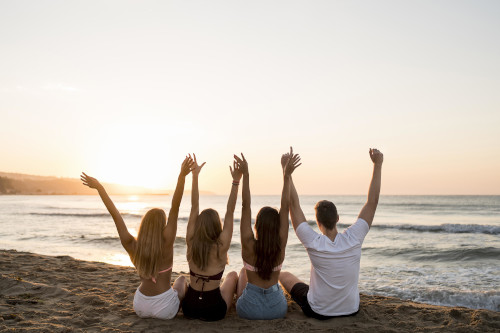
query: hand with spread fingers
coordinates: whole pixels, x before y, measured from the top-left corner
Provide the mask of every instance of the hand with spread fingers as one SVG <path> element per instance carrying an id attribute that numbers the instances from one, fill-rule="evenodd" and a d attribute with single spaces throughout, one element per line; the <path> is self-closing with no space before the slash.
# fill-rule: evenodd
<path id="1" fill-rule="evenodd" d="M 94 189 L 98 189 L 102 186 L 97 179 L 94 178 L 89 176 L 83 172 L 82 171 L 82 176 L 81 174 L 80 178 L 83 183 L 83 185 L 87 186 L 90 188 Z"/>
<path id="2" fill-rule="evenodd" d="M 248 175 L 249 170 L 248 169 L 248 163 L 243 154 L 242 152 L 241 154 L 241 158 L 236 155 L 234 155 L 235 160 L 243 176 L 244 175 Z"/>
<path id="3" fill-rule="evenodd" d="M 200 165 L 199 166 L 196 157 L 196 156 L 193 152 L 193 162 L 191 166 L 191 171 L 193 175 L 194 176 L 198 176 L 202 168 L 206 163 L 207 162 L 204 162 Z"/>
<path id="4" fill-rule="evenodd" d="M 301 163 L 299 163 L 301 158 L 298 154 L 293 154 L 293 149 L 294 148 L 290 147 L 290 152 L 286 154 L 282 155 L 281 163 L 283 168 L 284 174 L 286 176 L 290 176 L 297 167 L 301 165 Z"/>
<path id="5" fill-rule="evenodd" d="M 184 160 L 181 166 L 181 170 L 180 175 L 185 177 L 186 176 L 190 173 L 193 166 L 194 162 L 190 154 L 184 159 Z"/>
<path id="6" fill-rule="evenodd" d="M 241 159 L 238 158 L 238 156 L 234 155 L 233 167 L 229 166 L 231 174 L 233 178 L 233 181 L 239 182 L 243 174 L 241 166 L 242 166 L 240 162 L 242 162 Z"/>

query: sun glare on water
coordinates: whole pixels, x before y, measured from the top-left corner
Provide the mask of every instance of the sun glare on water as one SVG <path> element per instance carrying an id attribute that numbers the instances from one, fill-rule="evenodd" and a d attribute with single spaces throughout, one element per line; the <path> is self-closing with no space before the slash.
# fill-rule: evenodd
<path id="1" fill-rule="evenodd" d="M 136 229 L 132 227 L 129 227 L 128 229 L 130 234 L 135 238 L 137 238 L 138 233 Z"/>
<path id="2" fill-rule="evenodd" d="M 129 256 L 125 254 L 114 254 L 104 259 L 101 261 L 116 265 L 125 266 L 129 266 L 133 267 L 133 264 Z"/>

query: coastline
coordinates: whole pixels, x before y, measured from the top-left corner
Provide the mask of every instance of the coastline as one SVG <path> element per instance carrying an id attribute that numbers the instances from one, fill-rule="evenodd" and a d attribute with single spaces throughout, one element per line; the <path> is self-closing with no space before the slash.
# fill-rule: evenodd
<path id="1" fill-rule="evenodd" d="M 239 318 L 233 304 L 224 320 L 211 323 L 187 319 L 180 312 L 174 320 L 141 319 L 135 313 L 132 307 L 133 295 L 139 283 L 139 279 L 133 268 L 79 260 L 66 256 L 50 256 L 12 250 L 0 250 L 0 331 L 12 331 L 16 330 L 31 331 L 123 331 L 127 332 L 148 331 L 219 331 L 223 332 L 284 331 L 292 332 L 336 330 L 344 332 L 367 331 L 379 332 L 422 331 L 475 332 L 492 332 L 500 330 L 500 312 L 481 309 L 477 310 L 461 307 L 449 307 L 424 304 L 389 297 L 362 295 L 360 311 L 356 316 L 337 318 L 325 321 L 319 321 L 305 316 L 296 303 L 289 301 L 289 308 L 286 318 L 268 321 L 251 321 Z M 181 273 L 173 272 L 172 281 Z"/>

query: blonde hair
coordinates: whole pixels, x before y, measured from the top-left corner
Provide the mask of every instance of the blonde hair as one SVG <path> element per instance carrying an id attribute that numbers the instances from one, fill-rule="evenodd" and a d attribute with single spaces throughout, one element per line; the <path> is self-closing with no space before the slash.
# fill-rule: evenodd
<path id="1" fill-rule="evenodd" d="M 144 278 L 157 278 L 163 256 L 163 240 L 162 235 L 163 229 L 166 225 L 166 214 L 162 209 L 154 208 L 147 212 L 142 219 L 137 238 L 135 253 L 131 259 L 139 275 Z"/>
<path id="2" fill-rule="evenodd" d="M 219 258 L 219 248 L 220 242 L 219 237 L 222 231 L 221 221 L 217 211 L 210 209 L 205 209 L 198 216 L 195 223 L 194 234 L 192 238 L 192 245 L 190 250 L 191 258 L 196 265 L 203 271 L 208 265 L 209 253 L 215 243 L 217 246 L 217 258 Z"/>

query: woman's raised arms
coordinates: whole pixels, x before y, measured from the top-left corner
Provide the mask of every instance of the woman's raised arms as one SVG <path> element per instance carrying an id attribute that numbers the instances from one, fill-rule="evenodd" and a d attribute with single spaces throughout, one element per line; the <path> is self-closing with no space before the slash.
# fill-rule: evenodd
<path id="1" fill-rule="evenodd" d="M 242 202 L 242 212 L 240 224 L 240 233 L 242 248 L 242 254 L 245 253 L 245 255 L 249 254 L 253 249 L 253 245 L 255 240 L 253 232 L 251 226 L 251 197 L 249 183 L 249 176 L 248 163 L 242 153 L 242 159 L 235 157 L 240 165 L 240 168 L 243 175 Z"/>
<path id="2" fill-rule="evenodd" d="M 189 253 L 189 248 L 191 244 L 191 240 L 194 234 L 194 229 L 196 220 L 199 214 L 199 198 L 198 177 L 200 172 L 202 168 L 206 162 L 205 162 L 200 165 L 198 165 L 195 153 L 193 155 L 193 162 L 191 168 L 192 175 L 193 179 L 192 183 L 191 202 L 191 209 L 187 227 L 186 234 L 186 241 L 188 249 L 187 253 Z"/>
<path id="3" fill-rule="evenodd" d="M 117 209 L 102 185 L 101 185 L 97 179 L 93 178 L 82 172 L 81 179 L 84 185 L 97 190 L 100 196 L 108 211 L 112 217 L 115 223 L 120 239 L 122 245 L 129 254 L 133 253 L 136 240 L 129 232 L 121 215 Z"/>
<path id="4" fill-rule="evenodd" d="M 176 238 L 177 224 L 179 209 L 183 194 L 185 182 L 185 178 L 191 170 L 192 166 L 194 162 L 189 154 L 184 160 L 182 164 L 175 191 L 172 199 L 172 203 L 168 217 L 166 227 L 163 232 L 163 237 L 166 242 L 166 246 L 169 248 L 172 246 Z"/>
<path id="5" fill-rule="evenodd" d="M 281 163 L 283 170 L 284 180 L 282 194 L 281 198 L 280 217 L 280 237 L 282 245 L 282 249 L 285 249 L 286 244 L 288 236 L 289 222 L 288 215 L 289 217 L 290 197 L 290 191 L 291 175 L 296 168 L 301 165 L 300 160 L 300 156 L 297 154 L 293 155 L 293 149 L 294 148 L 290 147 L 290 152 L 286 154 L 282 155 Z"/>
<path id="6" fill-rule="evenodd" d="M 227 205 L 226 214 L 224 219 L 224 223 L 222 232 L 220 236 L 224 251 L 229 249 L 233 232 L 234 216 L 234 212 L 236 204 L 238 192 L 238 188 L 240 180 L 242 176 L 242 165 L 243 161 L 238 157 L 234 154 L 233 168 L 229 167 L 232 177 L 232 184 L 230 193 Z"/>

